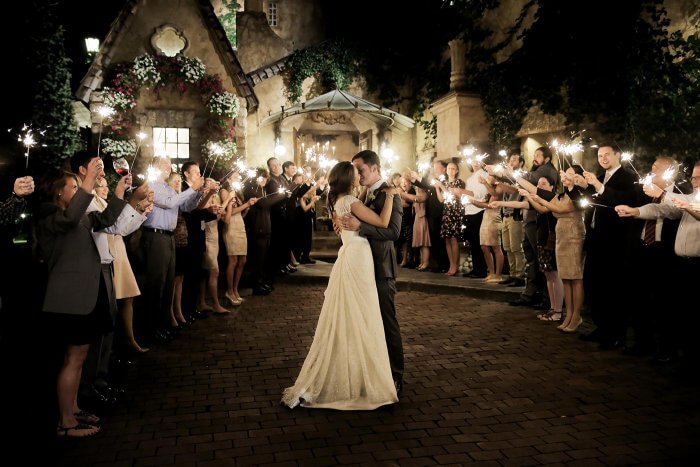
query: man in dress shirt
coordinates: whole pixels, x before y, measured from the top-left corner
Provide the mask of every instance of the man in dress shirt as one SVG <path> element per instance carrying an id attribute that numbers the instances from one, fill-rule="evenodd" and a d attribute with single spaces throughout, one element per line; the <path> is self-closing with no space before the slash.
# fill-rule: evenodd
<path id="1" fill-rule="evenodd" d="M 480 244 L 480 228 L 484 213 L 482 209 L 470 203 L 465 206 L 466 239 L 469 243 L 472 260 L 472 269 L 469 273 L 465 274 L 466 277 L 477 278 L 485 278 L 487 275 L 487 269 L 486 264 Z M 481 162 L 475 159 L 471 163 L 472 174 L 465 182 L 464 194 L 478 201 L 484 201 L 488 192 L 485 186 L 480 181 L 481 178 L 488 179 L 488 174 L 481 166 Z"/>
<path id="2" fill-rule="evenodd" d="M 145 275 L 143 288 L 147 319 L 145 332 L 146 336 L 162 341 L 167 340 L 168 336 L 167 329 L 170 324 L 170 309 L 173 297 L 175 265 L 175 246 L 173 232 L 176 226 L 179 211 L 187 212 L 197 207 L 202 196 L 202 192 L 205 188 L 205 180 L 201 177 L 193 182 L 189 188 L 179 194 L 165 182 L 173 169 L 169 157 L 156 157 L 152 166 L 160 170 L 159 180 L 149 183 L 153 192 L 154 207 L 142 227 L 141 246 Z"/>
<path id="3" fill-rule="evenodd" d="M 669 219 L 681 219 L 675 238 L 674 247 L 675 258 L 672 265 L 663 270 L 645 268 L 648 274 L 658 277 L 668 276 L 674 286 L 659 291 L 663 294 L 663 309 L 672 310 L 674 314 L 661 316 L 661 320 L 669 320 L 670 341 L 679 334 L 679 343 L 685 357 L 687 368 L 692 370 L 698 362 L 698 351 L 696 337 L 699 321 L 698 314 L 687 306 L 687 301 L 697 286 L 698 271 L 700 271 L 700 213 L 694 210 L 689 203 L 696 202 L 695 196 L 700 190 L 700 161 L 693 168 L 691 182 L 695 193 L 690 195 L 677 194 L 666 190 L 660 203 L 651 203 L 637 208 L 624 205 L 617 206 L 615 210 L 622 217 L 630 217 L 647 220 L 664 219 L 664 228 Z"/>
<path id="4" fill-rule="evenodd" d="M 649 274 L 648 270 L 667 271 L 672 267 L 675 255 L 673 249 L 679 221 L 671 219 L 667 220 L 661 218 L 650 220 L 632 220 L 629 242 L 630 248 L 629 262 L 632 281 L 639 292 L 633 296 L 634 304 L 628 308 L 628 321 L 634 331 L 634 344 L 625 348 L 624 353 L 632 355 L 648 354 L 655 351 L 659 354 L 667 353 L 668 343 L 668 333 L 664 332 L 665 319 L 659 320 L 658 310 L 663 309 L 666 291 L 673 286 L 668 275 Z M 651 203 L 660 203 L 667 193 L 673 193 L 674 188 L 673 179 L 662 177 L 665 171 L 678 165 L 672 158 L 662 156 L 656 158 L 651 168 L 652 184 L 635 184 L 633 206 L 641 206 Z"/>
<path id="5" fill-rule="evenodd" d="M 525 285 L 525 278 L 524 273 L 525 259 L 522 246 L 523 242 L 523 220 L 522 209 L 501 207 L 502 221 L 502 236 L 503 248 L 506 252 L 509 265 L 509 276 L 508 280 L 502 282 L 502 284 L 517 287 Z M 516 171 L 521 170 L 524 166 L 524 159 L 517 150 L 510 152 L 508 159 L 508 164 L 512 171 Z M 503 201 L 519 201 L 521 196 L 517 193 L 505 193 L 503 197 Z"/>
<path id="6" fill-rule="evenodd" d="M 100 231 L 93 231 L 92 236 L 100 256 L 103 266 L 107 266 L 111 276 L 114 276 L 111 268 L 113 258 L 109 251 L 107 234 L 126 236 L 137 230 L 146 219 L 144 213 L 148 207 L 148 186 L 145 184 L 135 190 L 114 224 Z M 88 397 L 96 397 L 95 392 L 104 397 L 114 396 L 105 379 L 109 372 L 109 364 L 114 336 L 113 332 L 101 337 L 98 345 L 92 345 L 90 349 L 83 368 L 81 386 L 81 394 Z M 89 163 L 94 159 L 100 158 L 89 151 L 79 151 L 70 158 L 71 169 L 78 177 L 81 183 L 85 180 Z M 131 174 L 121 178 L 115 189 L 113 196 L 123 200 L 126 188 L 131 184 Z M 116 319 L 117 308 L 114 290 L 107 290 L 113 320 Z M 93 199 L 86 212 L 103 211 L 93 190 Z M 105 281 L 110 285 L 114 281 Z M 99 176 L 104 177 L 104 170 Z"/>
<path id="7" fill-rule="evenodd" d="M 537 250 L 537 212 L 533 209 L 528 209 L 522 212 L 523 224 L 523 252 L 525 259 L 525 289 L 517 300 L 508 303 L 513 306 L 534 306 L 539 309 L 549 309 L 549 302 L 544 274 L 539 269 Z M 552 162 L 552 154 L 550 148 L 542 146 L 536 149 L 533 155 L 533 160 L 530 172 L 522 175 L 523 179 L 536 186 L 540 178 L 545 178 L 554 182 L 554 186 L 559 185 L 559 174 Z M 519 197 L 518 188 L 503 184 L 504 193 Z M 516 175 L 509 171 L 511 179 L 517 180 Z"/>

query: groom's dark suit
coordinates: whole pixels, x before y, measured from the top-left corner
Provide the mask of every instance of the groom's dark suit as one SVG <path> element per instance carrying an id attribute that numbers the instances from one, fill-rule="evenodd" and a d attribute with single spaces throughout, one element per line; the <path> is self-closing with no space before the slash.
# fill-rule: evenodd
<path id="1" fill-rule="evenodd" d="M 388 228 L 379 228 L 365 223 L 361 224 L 359 234 L 368 239 L 372 252 L 379 301 L 393 379 L 401 385 L 404 368 L 403 350 L 399 324 L 397 320 L 394 298 L 396 290 L 395 280 L 398 270 L 394 243 L 399 237 L 403 212 L 399 196 L 394 196 L 392 212 Z M 384 182 L 372 195 L 368 194 L 365 204 L 380 216 L 386 199 L 386 193 L 382 190 L 388 186 Z"/>

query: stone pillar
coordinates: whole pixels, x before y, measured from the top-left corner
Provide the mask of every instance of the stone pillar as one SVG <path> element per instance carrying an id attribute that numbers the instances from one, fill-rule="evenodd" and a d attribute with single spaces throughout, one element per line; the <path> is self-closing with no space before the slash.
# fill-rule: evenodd
<path id="1" fill-rule="evenodd" d="M 460 91 L 465 89 L 467 83 L 465 71 L 466 63 L 466 45 L 462 39 L 454 39 L 448 43 L 450 48 L 451 60 L 450 91 Z"/>

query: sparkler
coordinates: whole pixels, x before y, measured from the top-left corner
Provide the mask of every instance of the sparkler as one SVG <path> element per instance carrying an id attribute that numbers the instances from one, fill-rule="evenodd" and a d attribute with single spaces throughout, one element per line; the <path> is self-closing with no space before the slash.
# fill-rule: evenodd
<path id="1" fill-rule="evenodd" d="M 136 136 L 138 140 L 138 141 L 134 157 L 132 160 L 131 167 L 133 168 L 141 146 L 143 142 L 147 137 L 147 134 L 142 132 L 138 132 Z"/>
<path id="2" fill-rule="evenodd" d="M 105 120 L 110 117 L 115 113 L 115 109 L 109 106 L 103 105 L 97 111 L 100 116 L 101 116 L 99 132 L 98 139 L 97 152 L 97 156 L 100 157 L 101 145 L 101 139 L 104 123 Z"/>
<path id="3" fill-rule="evenodd" d="M 639 178 L 640 179 L 640 183 L 642 183 L 643 178 L 636 168 L 632 162 L 632 160 L 634 156 L 634 154 L 630 152 L 623 152 L 621 155 L 621 161 L 629 163 L 629 164 L 635 172 Z"/>
<path id="4" fill-rule="evenodd" d="M 203 171 L 202 175 L 206 177 L 211 175 L 215 167 L 217 161 L 220 156 L 226 153 L 226 149 L 222 146 L 212 141 L 209 145 L 209 150 L 210 154 L 214 154 L 213 162 L 211 166 L 209 171 L 209 175 L 206 175 L 207 169 L 209 163 L 212 158 L 210 157 L 208 158 Z"/>
<path id="5" fill-rule="evenodd" d="M 22 143 L 26 149 L 25 155 L 26 161 L 26 169 L 28 169 L 29 153 L 32 148 L 38 144 L 34 136 L 33 131 L 30 125 L 24 124 L 18 137 L 18 141 Z M 42 130 L 38 132 L 42 136 L 45 134 L 46 130 Z M 46 145 L 42 143 L 41 147 L 46 147 Z"/>
<path id="6" fill-rule="evenodd" d="M 587 198 L 581 198 L 579 202 L 579 205 L 583 208 L 585 208 L 589 206 L 601 207 L 608 208 L 612 209 L 612 207 L 606 205 L 593 203 Z"/>
<path id="7" fill-rule="evenodd" d="M 151 166 L 150 165 L 147 169 L 146 173 L 147 173 L 146 177 L 147 181 L 151 183 L 159 180 L 162 173 L 162 171 L 158 168 Z"/>
<path id="8" fill-rule="evenodd" d="M 427 173 L 430 167 L 430 164 L 427 162 L 423 162 L 418 164 L 418 171 L 422 173 Z"/>
<path id="9" fill-rule="evenodd" d="M 455 199 L 455 197 L 453 193 L 449 192 L 445 192 L 443 195 L 444 200 L 444 204 L 450 204 L 454 203 Z"/>

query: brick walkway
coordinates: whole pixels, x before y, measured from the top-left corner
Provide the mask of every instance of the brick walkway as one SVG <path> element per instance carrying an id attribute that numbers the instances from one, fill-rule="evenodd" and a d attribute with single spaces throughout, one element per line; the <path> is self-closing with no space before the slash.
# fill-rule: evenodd
<path id="1" fill-rule="evenodd" d="M 573 465 L 599 465 L 645 463 L 666 465 L 690 458 L 700 439 L 697 387 L 674 383 L 645 360 L 596 350 L 595 346 L 559 332 L 553 326 L 533 319 L 532 312 L 489 301 L 413 292 L 400 292 L 397 299 L 406 355 L 406 385 L 400 405 L 373 412 L 344 412 L 298 409 L 291 411 L 278 405 L 281 389 L 292 384 L 311 340 L 323 295 L 323 287 L 280 285 L 272 296 L 250 298 L 237 314 L 201 321 L 175 341 L 142 357 L 129 376 L 128 399 L 105 417 L 102 434 L 95 438 L 62 444 L 58 456 L 67 465 L 242 465 L 275 463 L 279 465 L 332 465 L 336 464 L 423 465 L 445 464 L 532 465 L 558 462 Z"/>

